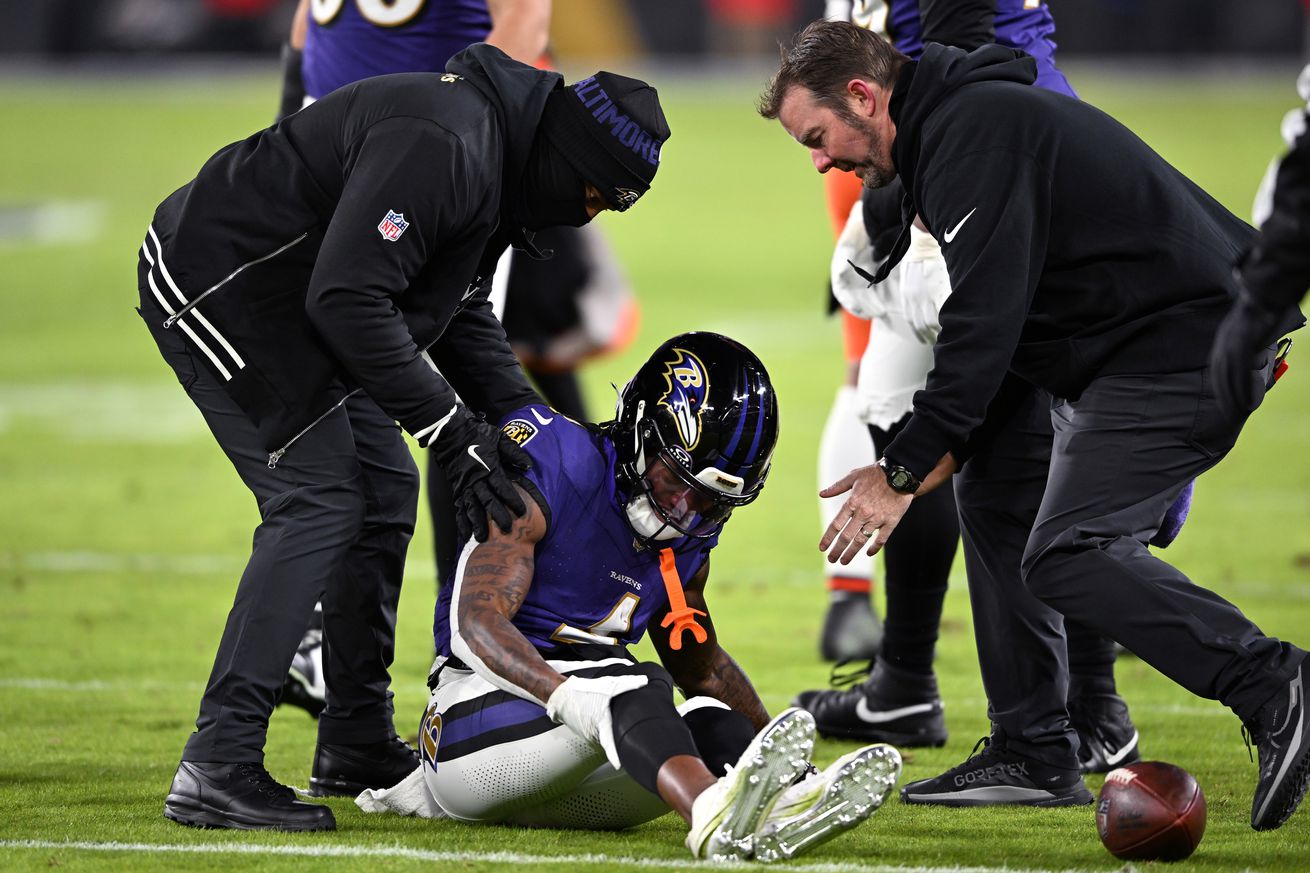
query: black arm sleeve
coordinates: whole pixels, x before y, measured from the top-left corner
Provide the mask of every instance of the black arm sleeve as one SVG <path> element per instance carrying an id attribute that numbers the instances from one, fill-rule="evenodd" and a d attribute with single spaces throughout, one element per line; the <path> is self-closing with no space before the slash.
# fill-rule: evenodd
<path id="1" fill-rule="evenodd" d="M 919 0 L 924 42 L 936 42 L 970 51 L 982 45 L 995 43 L 995 28 L 996 0 Z"/>
<path id="2" fill-rule="evenodd" d="M 279 121 L 302 108 L 306 94 L 302 72 L 303 52 L 294 48 L 288 43 L 283 45 L 281 50 L 282 86 L 279 109 L 275 120 Z"/>
<path id="3" fill-rule="evenodd" d="M 1246 291 L 1254 301 L 1270 309 L 1283 310 L 1299 302 L 1310 285 L 1310 128 L 1298 137 L 1277 168 L 1272 212 L 1264 223 L 1253 247 L 1241 267 L 1241 275 Z M 1310 126 L 1310 111 L 1306 111 L 1307 123 Z"/>

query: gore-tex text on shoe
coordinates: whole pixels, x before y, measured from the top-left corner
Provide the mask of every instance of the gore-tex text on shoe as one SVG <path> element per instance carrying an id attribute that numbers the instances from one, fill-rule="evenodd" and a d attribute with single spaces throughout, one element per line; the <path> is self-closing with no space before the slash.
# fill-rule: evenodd
<path id="1" fill-rule="evenodd" d="M 1027 767 L 1025 762 L 999 764 L 957 775 L 954 778 L 955 786 L 960 787 L 976 782 L 990 781 L 995 778 L 1005 776 L 1026 778 L 1028 774 Z"/>

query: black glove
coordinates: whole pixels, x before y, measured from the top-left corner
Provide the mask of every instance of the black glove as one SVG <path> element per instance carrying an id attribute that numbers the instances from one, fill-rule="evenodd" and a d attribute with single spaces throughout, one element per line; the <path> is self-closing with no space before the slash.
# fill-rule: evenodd
<path id="1" fill-rule="evenodd" d="M 1283 313 L 1258 304 L 1242 293 L 1221 324 L 1215 338 L 1209 363 L 1210 375 L 1219 408 L 1222 414 L 1231 419 L 1243 418 L 1256 404 L 1258 393 L 1265 389 L 1253 371 L 1257 368 L 1259 354 L 1276 340 Z"/>
<path id="2" fill-rule="evenodd" d="M 532 467 L 531 459 L 516 443 L 499 430 L 460 407 L 456 415 L 442 430 L 439 439 L 429 446 L 449 480 L 454 497 L 456 526 L 460 540 L 467 540 L 471 536 L 481 543 L 488 537 L 487 516 L 491 516 L 503 534 L 510 531 L 514 516 L 523 516 L 527 509 L 511 480 L 512 476 L 525 472 Z"/>
<path id="3" fill-rule="evenodd" d="M 302 108 L 306 94 L 302 73 L 303 52 L 292 47 L 288 42 L 282 46 L 281 61 L 283 76 L 280 108 L 275 121 L 279 121 Z"/>

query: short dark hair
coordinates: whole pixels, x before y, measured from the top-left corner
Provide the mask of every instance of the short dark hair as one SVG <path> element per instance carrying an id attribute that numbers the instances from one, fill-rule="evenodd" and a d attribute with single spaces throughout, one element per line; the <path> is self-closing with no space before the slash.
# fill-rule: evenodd
<path id="1" fill-rule="evenodd" d="M 808 25 L 795 38 L 790 47 L 780 46 L 781 65 L 758 102 L 758 111 L 764 118 L 777 119 L 783 98 L 793 86 L 801 86 L 812 92 L 820 103 L 828 106 L 844 116 L 848 114 L 845 98 L 847 82 L 855 78 L 865 79 L 886 88 L 891 87 L 901 66 L 910 59 L 871 31 L 848 22 L 819 20 Z"/>

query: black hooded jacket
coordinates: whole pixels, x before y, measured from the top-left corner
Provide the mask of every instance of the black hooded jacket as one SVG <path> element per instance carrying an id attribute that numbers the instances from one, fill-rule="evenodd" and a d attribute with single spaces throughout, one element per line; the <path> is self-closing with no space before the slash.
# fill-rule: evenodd
<path id="1" fill-rule="evenodd" d="M 211 157 L 194 180 L 160 204 L 143 247 L 140 271 L 146 318 L 164 317 L 196 304 L 173 324 L 256 425 L 270 453 L 283 448 L 355 388 L 361 388 L 408 431 L 426 437 L 455 403 L 454 389 L 471 408 L 494 418 L 534 398 L 487 300 L 494 263 L 512 238 L 500 217 L 511 213 L 547 94 L 562 85 L 561 76 L 519 64 L 492 47 L 479 44 L 452 58 L 448 74 L 416 73 L 384 76 L 356 82 Z M 427 348 L 440 374 L 422 359 Z"/>
<path id="2" fill-rule="evenodd" d="M 1204 367 L 1214 333 L 1235 289 L 1231 266 L 1255 233 L 1113 118 L 1083 102 L 1033 86 L 1035 63 L 1021 52 L 991 44 L 972 52 L 930 44 L 918 63 L 909 63 L 894 87 L 888 110 L 896 127 L 891 157 L 920 217 L 941 245 L 953 289 L 940 313 L 941 329 L 926 387 L 916 395 L 913 416 L 885 453 L 922 479 L 946 452 L 960 454 L 970 434 L 980 425 L 1008 370 L 1057 397 L 1075 399 L 1097 375 L 1179 372 Z"/>

